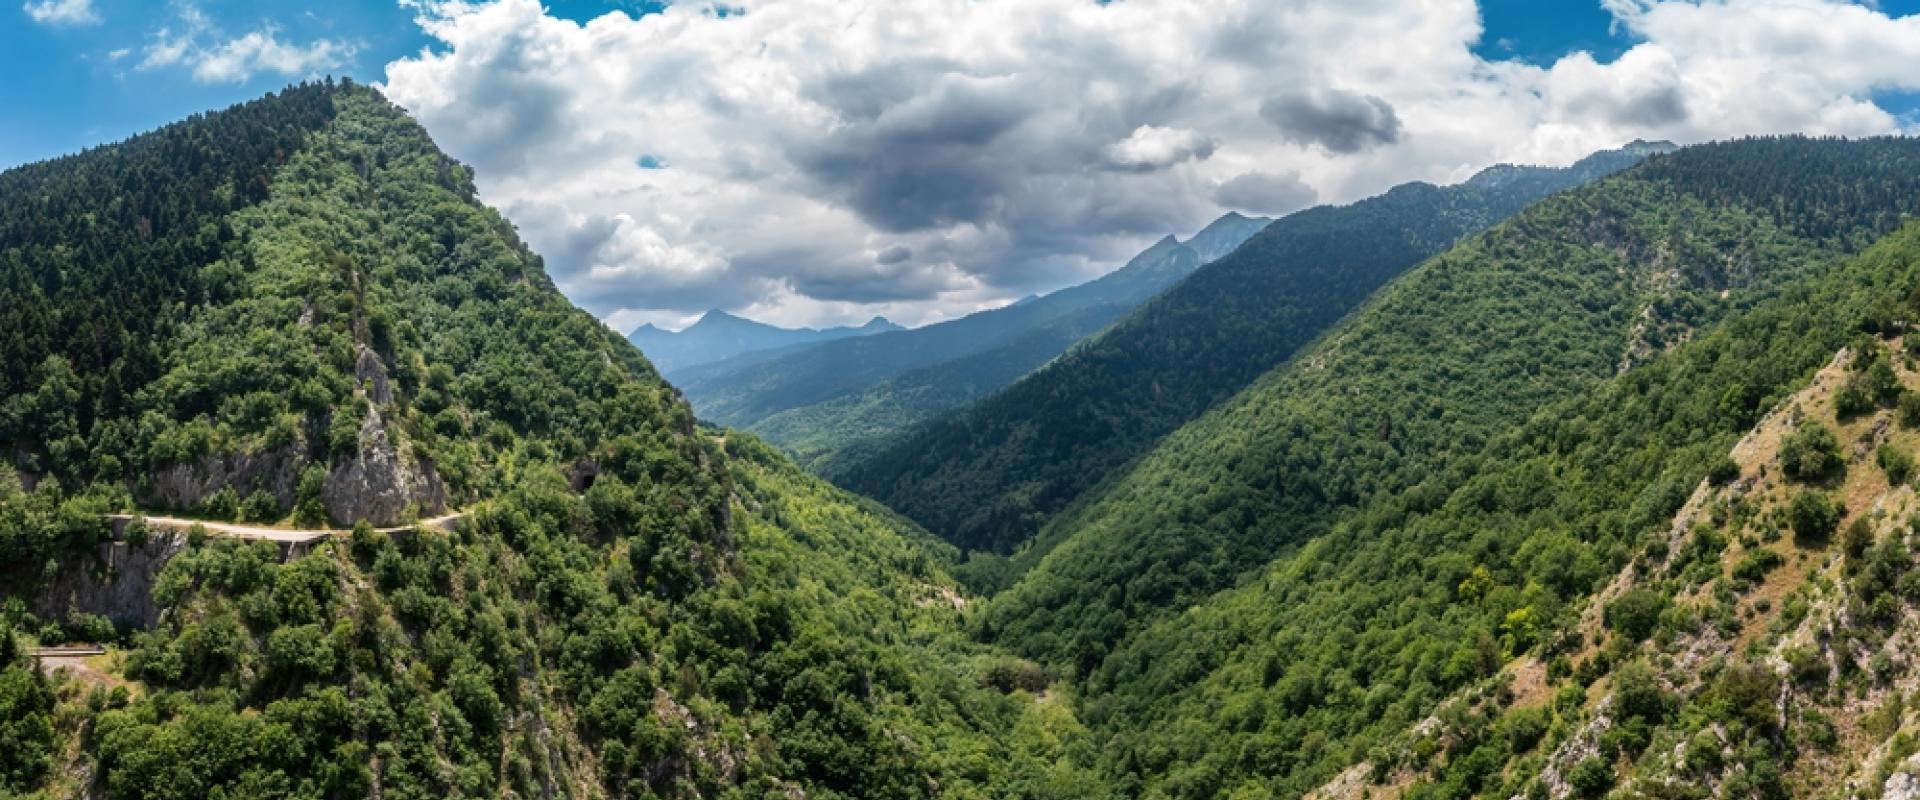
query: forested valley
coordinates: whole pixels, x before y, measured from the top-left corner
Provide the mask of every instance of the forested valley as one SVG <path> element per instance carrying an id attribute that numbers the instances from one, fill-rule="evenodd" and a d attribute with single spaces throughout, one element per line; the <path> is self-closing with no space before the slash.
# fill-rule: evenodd
<path id="1" fill-rule="evenodd" d="M 47 798 L 1518 798 L 1908 798 L 1920 784 L 1920 593 L 1915 456 L 1920 442 L 1920 144 L 1909 138 L 1756 137 L 1688 146 L 1636 143 L 1562 169 L 1497 167 L 1457 186 L 1406 185 L 1374 199 L 1266 220 L 1225 218 L 1202 237 L 1165 240 L 1107 282 L 1041 307 L 1005 336 L 899 331 L 786 344 L 842 354 L 859 380 L 829 387 L 793 349 L 745 366 L 795 390 L 789 398 L 730 395 L 779 441 L 714 424 L 628 339 L 569 302 L 508 220 L 479 200 L 474 176 L 373 87 L 328 79 L 0 176 L 0 797 Z M 897 343 L 946 337 L 962 352 L 929 368 Z"/>

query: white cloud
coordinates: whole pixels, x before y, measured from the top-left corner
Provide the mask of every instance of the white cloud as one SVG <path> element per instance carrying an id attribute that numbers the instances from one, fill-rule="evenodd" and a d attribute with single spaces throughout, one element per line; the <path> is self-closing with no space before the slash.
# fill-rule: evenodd
<path id="1" fill-rule="evenodd" d="M 92 0 L 38 0 L 34 2 L 28 2 L 21 8 L 36 23 L 54 26 L 81 26 L 102 23 L 102 18 L 93 6 Z"/>
<path id="2" fill-rule="evenodd" d="M 1185 161 L 1207 159 L 1218 146 L 1218 142 L 1193 130 L 1141 125 L 1126 138 L 1108 146 L 1105 151 L 1108 162 L 1117 168 L 1138 171 L 1150 171 L 1164 169 Z"/>
<path id="3" fill-rule="evenodd" d="M 260 73 L 271 73 L 286 77 L 310 77 L 346 65 L 357 49 L 352 45 L 326 39 L 317 39 L 304 45 L 281 41 L 275 28 L 265 27 L 230 38 L 194 4 L 176 5 L 177 26 L 164 27 L 154 32 L 136 69 L 145 70 L 177 66 L 188 68 L 194 80 L 201 83 L 244 83 Z"/>
<path id="4" fill-rule="evenodd" d="M 1633 47 L 1608 63 L 1578 52 L 1545 67 L 1475 56 L 1481 20 L 1472 0 L 1126 0 L 899 0 L 884 7 L 838 0 L 743 0 L 725 17 L 689 2 L 637 19 L 616 12 L 581 25 L 546 15 L 535 1 L 413 3 L 436 48 L 389 64 L 385 89 L 455 155 L 476 165 L 483 195 L 514 218 L 573 298 L 609 320 L 675 322 L 715 305 L 796 324 L 854 323 L 879 312 L 908 323 L 964 313 L 1095 276 L 1167 232 L 1187 235 L 1227 208 L 1284 210 L 1305 202 L 1346 202 L 1408 180 L 1455 181 L 1499 160 L 1560 164 L 1637 137 L 1695 141 L 1757 132 L 1883 133 L 1902 124 L 1870 101 L 1872 92 L 1920 87 L 1920 22 L 1833 0 L 1604 0 Z"/>

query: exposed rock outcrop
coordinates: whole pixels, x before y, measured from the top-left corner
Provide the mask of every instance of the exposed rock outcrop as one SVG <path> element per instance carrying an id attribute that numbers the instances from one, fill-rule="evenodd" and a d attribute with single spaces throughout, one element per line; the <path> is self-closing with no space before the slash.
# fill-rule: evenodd
<path id="1" fill-rule="evenodd" d="M 328 514 L 336 523 L 349 524 L 363 520 L 378 526 L 402 524 L 410 505 L 421 514 L 444 514 L 448 502 L 446 486 L 430 461 L 410 459 L 397 448 L 386 430 L 379 408 L 371 408 L 359 432 L 359 448 L 354 457 L 337 464 L 327 478 L 321 496 Z"/>
<path id="2" fill-rule="evenodd" d="M 256 453 L 236 452 L 208 454 L 189 462 L 178 462 L 159 469 L 151 475 L 146 501 L 163 508 L 194 509 L 223 487 L 231 486 L 243 497 L 261 489 L 272 496 L 282 510 L 292 508 L 299 472 L 308 460 L 304 445 L 296 443 Z"/>
<path id="3" fill-rule="evenodd" d="M 370 401 L 378 405 L 385 405 L 393 401 L 387 369 L 378 354 L 364 344 L 360 344 L 356 358 L 355 367 L 355 379 Z"/>
<path id="4" fill-rule="evenodd" d="M 152 585 L 166 563 L 187 547 L 187 537 L 184 533 L 156 531 L 141 544 L 119 541 L 101 542 L 93 557 L 82 556 L 67 559 L 52 580 L 33 599 L 33 613 L 44 620 L 61 620 L 74 612 L 104 616 L 121 628 L 150 628 L 157 623 L 162 610 L 152 597 Z"/>

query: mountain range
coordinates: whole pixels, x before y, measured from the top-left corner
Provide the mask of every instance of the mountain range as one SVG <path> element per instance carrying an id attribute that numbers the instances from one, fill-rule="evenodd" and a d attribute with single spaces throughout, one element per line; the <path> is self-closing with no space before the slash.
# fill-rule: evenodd
<path id="1" fill-rule="evenodd" d="M 808 328 L 788 329 L 762 323 L 714 309 L 706 312 L 693 324 L 682 330 L 672 331 L 645 324 L 630 333 L 627 339 L 643 351 L 656 368 L 669 375 L 681 369 L 724 360 L 745 353 L 807 343 L 900 330 L 905 329 L 881 317 L 875 317 L 862 325 L 815 329 Z"/>
<path id="2" fill-rule="evenodd" d="M 1312 208 L 1282 219 L 1061 358 L 975 406 L 931 423 L 824 473 L 851 488 L 881 500 L 962 547 L 1009 553 L 1108 474 L 1274 366 L 1282 363 L 1400 273 L 1471 233 L 1493 225 L 1548 194 L 1606 176 L 1671 147 L 1667 144 L 1637 142 L 1619 150 L 1598 153 L 1564 169 L 1493 167 L 1454 187 L 1410 183 L 1350 206 Z"/>
<path id="3" fill-rule="evenodd" d="M 913 425 L 1000 389 L 1185 277 L 1201 265 L 1228 253 L 1272 221 L 1228 212 L 1183 242 L 1169 234 L 1116 270 L 1089 282 L 1011 305 L 908 331 L 764 351 L 674 373 L 674 382 L 685 391 L 702 420 L 760 432 L 819 470 L 844 458 L 845 452 L 866 449 Z"/>
<path id="4" fill-rule="evenodd" d="M 478 200 L 471 173 L 372 87 L 313 82 L 87 152 L 2 172 L 0 179 L 0 576 L 0 797 L 1120 798 L 1910 798 L 1920 786 L 1920 565 L 1915 556 L 1920 419 L 1920 139 L 1778 136 L 1603 152 L 1564 170 L 1497 166 L 1453 187 L 1410 184 L 1365 201 L 1262 221 L 1231 220 L 1217 247 L 1167 239 L 1103 280 L 948 324 L 750 351 L 675 373 L 720 379 L 725 361 L 780 391 L 715 395 L 759 421 L 852 394 L 867 399 L 782 423 L 832 485 L 750 431 L 718 427 L 634 345 L 567 301 L 507 220 Z M 932 394 L 971 384 L 978 401 L 933 412 Z M 801 370 L 824 353 L 841 356 L 850 378 Z"/>

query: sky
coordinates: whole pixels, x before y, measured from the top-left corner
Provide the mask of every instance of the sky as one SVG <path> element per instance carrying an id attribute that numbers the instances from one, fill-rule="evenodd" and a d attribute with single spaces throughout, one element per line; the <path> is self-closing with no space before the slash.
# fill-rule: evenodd
<path id="1" fill-rule="evenodd" d="M 623 332 L 646 322 L 679 328 L 713 307 L 784 325 L 855 324 L 879 313 L 909 326 L 954 317 L 1097 277 L 1169 232 L 1184 238 L 1227 210 L 1279 216 L 1314 204 L 1350 202 L 1410 180 L 1454 182 L 1496 162 L 1560 165 L 1639 137 L 1689 143 L 1741 135 L 1795 132 L 1852 136 L 1920 132 L 1920 0 L 869 0 L 730 0 L 723 2 L 448 0 L 0 0 L 0 168 L 58 156 L 322 75 L 348 76 L 375 86 L 416 117 L 447 152 L 474 166 L 483 198 L 511 218 L 570 298 Z"/>

